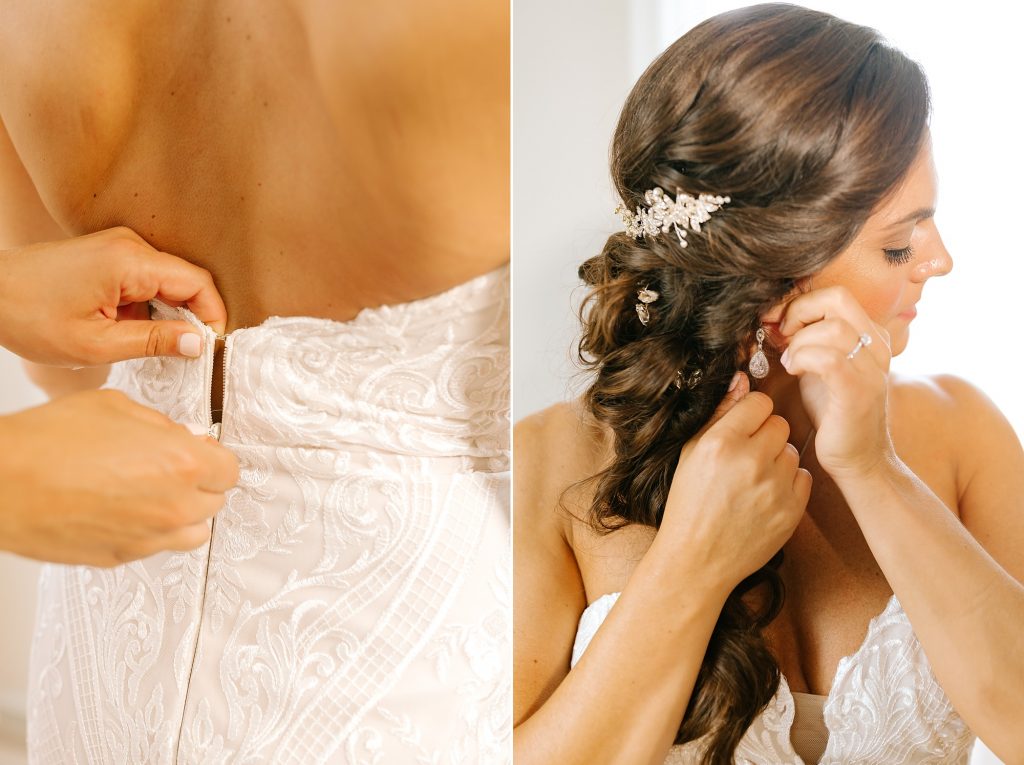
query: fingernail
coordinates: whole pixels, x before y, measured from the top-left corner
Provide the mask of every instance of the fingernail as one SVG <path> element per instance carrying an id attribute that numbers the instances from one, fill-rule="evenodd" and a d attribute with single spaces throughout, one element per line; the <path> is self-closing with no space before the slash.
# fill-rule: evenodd
<path id="1" fill-rule="evenodd" d="M 731 392 L 736 388 L 739 383 L 742 372 L 738 372 L 734 374 L 734 375 L 731 381 L 728 391 Z"/>
<path id="2" fill-rule="evenodd" d="M 788 369 L 788 357 L 789 349 L 787 348 L 782 354 L 780 358 L 782 365 Z"/>
<path id="3" fill-rule="evenodd" d="M 180 336 L 178 342 L 178 349 L 180 354 L 191 357 L 197 357 L 200 355 L 201 343 L 201 337 L 196 334 L 188 333 Z"/>

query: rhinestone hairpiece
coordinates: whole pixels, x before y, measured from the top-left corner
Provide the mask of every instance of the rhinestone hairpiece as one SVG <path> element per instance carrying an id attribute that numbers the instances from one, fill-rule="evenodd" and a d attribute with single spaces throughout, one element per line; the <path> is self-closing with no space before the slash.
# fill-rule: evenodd
<path id="1" fill-rule="evenodd" d="M 696 198 L 677 190 L 674 202 L 659 186 L 645 192 L 644 197 L 648 209 L 638 205 L 635 213 L 630 212 L 624 205 L 620 204 L 615 209 L 615 213 L 620 215 L 626 227 L 626 233 L 633 237 L 652 236 L 674 229 L 681 247 L 687 247 L 685 228 L 699 233 L 701 223 L 708 221 L 713 213 L 732 200 L 727 196 L 719 196 L 702 193 Z"/>
<path id="2" fill-rule="evenodd" d="M 677 370 L 676 377 L 673 383 L 675 388 L 680 389 L 685 385 L 688 389 L 692 389 L 699 384 L 702 378 L 702 370 L 696 369 L 686 378 L 685 383 L 682 374 L 682 370 Z"/>
<path id="3" fill-rule="evenodd" d="M 646 287 L 637 292 L 639 302 L 635 304 L 635 309 L 642 324 L 645 326 L 650 322 L 650 316 L 647 304 L 653 303 L 660 297 L 659 293 Z"/>

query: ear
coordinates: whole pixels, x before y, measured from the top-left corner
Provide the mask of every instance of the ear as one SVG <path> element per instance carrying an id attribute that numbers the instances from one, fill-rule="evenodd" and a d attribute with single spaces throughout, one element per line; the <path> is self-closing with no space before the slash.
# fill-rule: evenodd
<path id="1" fill-rule="evenodd" d="M 763 325 L 776 325 L 780 323 L 785 311 L 787 304 L 800 295 L 809 291 L 812 287 L 813 276 L 800 278 L 796 283 L 794 289 L 783 298 L 766 311 L 761 313 L 760 320 Z"/>

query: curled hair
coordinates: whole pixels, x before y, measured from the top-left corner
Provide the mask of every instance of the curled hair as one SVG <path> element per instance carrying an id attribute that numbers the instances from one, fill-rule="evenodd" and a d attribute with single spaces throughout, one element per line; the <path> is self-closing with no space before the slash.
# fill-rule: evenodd
<path id="1" fill-rule="evenodd" d="M 850 244 L 869 216 L 902 182 L 923 144 L 929 113 L 928 87 L 922 69 L 870 29 L 795 5 L 765 4 L 719 15 L 702 23 L 671 45 L 643 74 L 627 98 L 616 129 L 611 154 L 612 179 L 626 207 L 635 209 L 649 188 L 730 196 L 732 200 L 681 247 L 672 233 L 635 239 L 622 232 L 611 235 L 601 253 L 580 265 L 579 275 L 590 287 L 581 309 L 580 359 L 595 375 L 584 397 L 590 412 L 613 433 L 614 457 L 595 478 L 592 521 L 605 530 L 635 523 L 659 527 L 681 446 L 709 420 L 736 370 L 746 365 L 759 316 L 791 292 L 800 279 L 817 273 Z M 676 740 L 679 744 L 709 735 L 706 762 L 729 763 L 746 729 L 776 693 L 780 671 L 761 633 L 782 607 L 781 553 L 737 586 L 728 597 L 715 628 Z M 649 307 L 650 325 L 642 326 L 634 310 L 637 290 L 647 286 L 661 294 Z M 764 606 L 753 610 L 740 599 L 744 592 L 766 584 Z M 686 381 L 695 369 L 702 372 L 698 385 L 674 387 L 678 369 Z"/>

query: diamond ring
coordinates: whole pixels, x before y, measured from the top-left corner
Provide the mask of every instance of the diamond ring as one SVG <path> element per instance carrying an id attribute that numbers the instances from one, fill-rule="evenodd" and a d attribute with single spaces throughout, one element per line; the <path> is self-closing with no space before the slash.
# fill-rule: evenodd
<path id="1" fill-rule="evenodd" d="M 856 355 L 860 348 L 871 344 L 872 340 L 871 336 L 867 332 L 860 335 L 857 343 L 851 351 L 847 354 L 846 359 L 852 359 Z"/>

